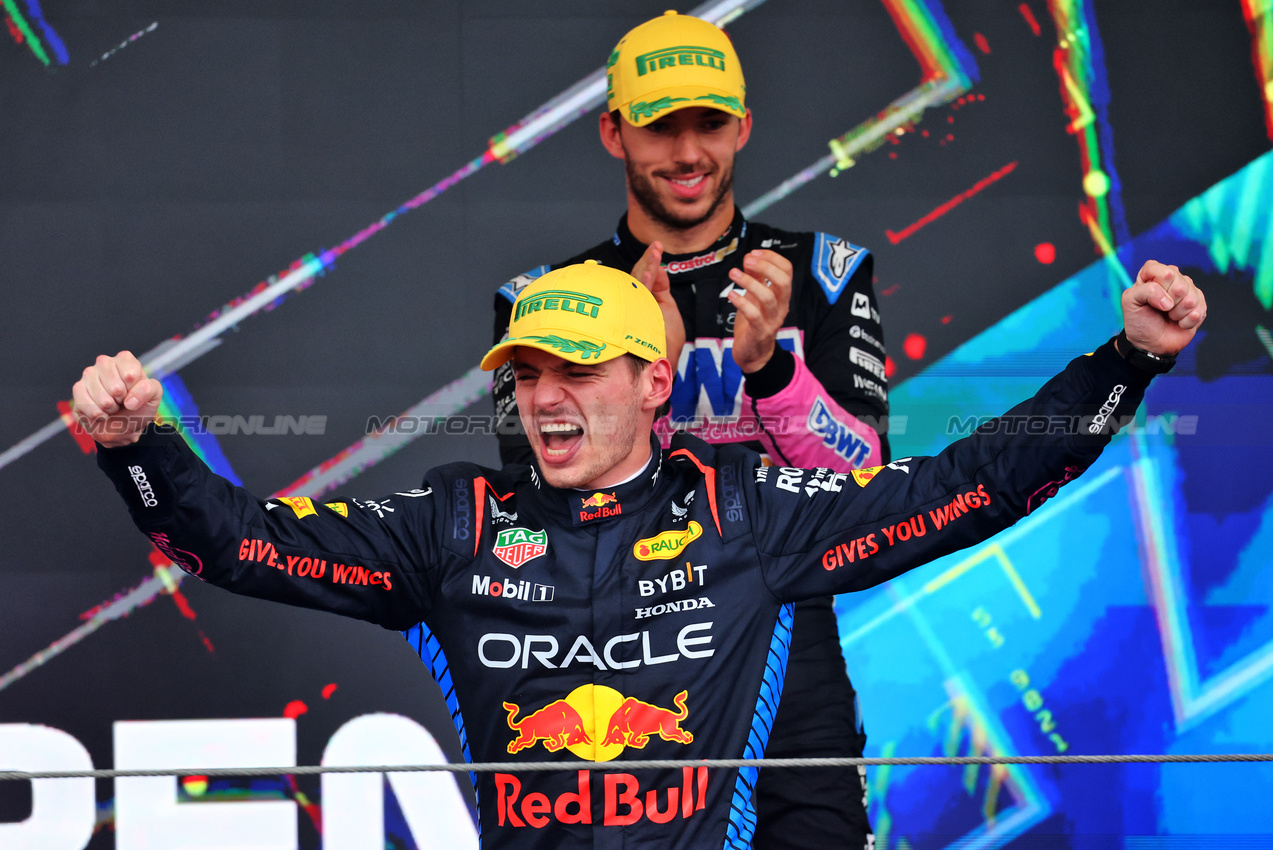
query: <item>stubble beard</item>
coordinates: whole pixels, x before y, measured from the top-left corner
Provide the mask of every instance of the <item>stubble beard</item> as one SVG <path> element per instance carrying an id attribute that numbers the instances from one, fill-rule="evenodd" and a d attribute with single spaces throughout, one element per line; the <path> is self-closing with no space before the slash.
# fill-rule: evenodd
<path id="1" fill-rule="evenodd" d="M 648 216 L 669 229 L 676 230 L 690 230 L 711 219 L 721 207 L 725 199 L 732 192 L 733 170 L 732 163 L 721 171 L 721 179 L 715 196 L 706 211 L 697 216 L 683 215 L 666 205 L 660 197 L 651 181 L 636 171 L 629 157 L 624 157 L 625 169 L 629 189 L 639 205 Z"/>

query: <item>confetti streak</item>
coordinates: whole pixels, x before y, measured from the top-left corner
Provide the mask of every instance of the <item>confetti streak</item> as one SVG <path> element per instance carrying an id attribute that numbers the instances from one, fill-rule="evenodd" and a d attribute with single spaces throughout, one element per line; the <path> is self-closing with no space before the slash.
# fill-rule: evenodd
<path id="1" fill-rule="evenodd" d="M 208 322 L 185 337 L 175 336 L 141 357 L 143 365 L 152 377 L 160 378 L 198 358 L 220 342 L 220 335 L 255 313 L 275 308 L 285 297 L 311 286 L 316 276 L 333 267 L 335 260 L 381 231 L 401 215 L 422 206 L 491 162 L 508 162 L 604 102 L 604 68 L 600 68 L 508 129 L 493 136 L 486 151 L 441 181 L 417 195 L 333 248 L 322 251 L 317 257 L 308 254 L 294 262 L 280 279 L 273 277 L 211 315 Z M 761 4 L 764 0 L 712 0 L 689 13 L 713 22 L 726 23 Z M 65 427 L 61 416 L 0 454 L 1 469 L 59 433 Z M 0 0 L 12 14 L 15 0 Z"/>
<path id="2" fill-rule="evenodd" d="M 1267 135 L 1273 141 L 1273 4 L 1266 0 L 1241 0 L 1246 22 L 1252 38 L 1252 58 L 1263 98 Z"/>
<path id="3" fill-rule="evenodd" d="M 1041 36 L 1041 28 L 1038 22 L 1028 4 L 1022 3 L 1018 6 L 1018 10 L 1021 14 L 1035 37 Z"/>
<path id="4" fill-rule="evenodd" d="M 1070 123 L 1066 129 L 1078 139 L 1087 211 L 1079 216 L 1090 227 L 1093 221 L 1101 236 L 1097 238 L 1094 230 L 1094 244 L 1104 256 L 1109 257 L 1112 249 L 1131 240 L 1121 199 L 1121 182 L 1114 166 L 1113 132 L 1108 120 L 1110 92 L 1104 64 L 1103 49 L 1090 0 L 1047 0 L 1057 33 L 1058 44 L 1053 53 L 1053 65 L 1061 84 L 1061 94 Z"/>
<path id="5" fill-rule="evenodd" d="M 0 677 L 0 691 L 46 663 L 111 621 L 127 616 L 140 607 L 150 603 L 165 587 L 165 581 L 156 575 L 145 580 L 113 601 L 103 606 L 88 620 Z M 167 568 L 169 581 L 179 582 L 185 574 L 174 565 Z"/>
<path id="6" fill-rule="evenodd" d="M 1261 343 L 1264 347 L 1270 358 L 1273 359 L 1273 336 L 1268 329 L 1260 325 L 1256 325 L 1256 334 Z"/>
<path id="7" fill-rule="evenodd" d="M 312 469 L 276 495 L 317 497 L 340 486 L 366 469 L 383 460 L 421 435 L 423 429 L 413 434 L 392 430 L 383 430 L 359 440 L 329 460 Z M 475 366 L 467 373 L 428 396 L 402 414 L 396 419 L 423 420 L 452 415 L 466 408 L 490 391 L 490 374 Z"/>
<path id="8" fill-rule="evenodd" d="M 978 78 L 977 66 L 971 54 L 956 35 L 938 0 L 883 0 L 904 40 L 920 64 L 922 80 L 918 86 L 895 100 L 879 113 L 858 125 L 842 136 L 829 142 L 831 152 L 742 209 L 746 217 L 753 217 L 823 173 L 835 176 L 853 165 L 857 158 L 878 148 L 895 134 L 900 134 L 918 122 L 925 110 L 952 101 L 967 91 Z"/>
<path id="9" fill-rule="evenodd" d="M 14 0 L 0 0 L 11 21 L 35 56 L 47 68 L 52 62 L 39 39 L 32 30 L 26 19 L 21 13 Z"/>
<path id="10" fill-rule="evenodd" d="M 158 22 L 154 22 L 146 28 L 135 33 L 115 47 L 101 55 L 100 59 L 95 59 L 90 63 L 90 67 L 96 66 L 100 61 L 104 61 L 110 58 L 118 52 L 148 33 L 153 32 L 158 26 Z"/>
<path id="11" fill-rule="evenodd" d="M 1078 209 L 1080 221 L 1087 227 L 1094 242 L 1107 263 L 1108 268 L 1112 274 L 1112 280 L 1116 281 L 1122 289 L 1132 288 L 1134 281 L 1120 260 L 1115 248 L 1108 240 L 1106 233 L 1101 229 L 1100 224 L 1089 204 L 1080 204 Z M 1110 303 L 1116 307 L 1119 303 L 1119 292 L 1114 292 Z M 1121 310 L 1118 315 L 1121 321 Z"/>
<path id="12" fill-rule="evenodd" d="M 29 15 L 38 26 L 45 40 L 54 53 L 59 64 L 64 65 L 68 64 L 69 56 L 65 44 L 44 18 L 39 0 L 25 0 Z"/>
<path id="13" fill-rule="evenodd" d="M 156 416 L 165 421 L 186 422 L 199 420 L 199 410 L 190 393 L 178 374 L 172 373 L 162 379 L 163 396 Z M 237 486 L 242 486 L 242 480 L 238 477 L 214 436 L 204 431 L 192 429 L 183 432 L 183 438 L 199 458 L 214 472 Z"/>
<path id="14" fill-rule="evenodd" d="M 969 189 L 956 196 L 897 233 L 891 230 L 885 231 L 887 237 L 892 244 L 896 245 L 928 224 L 946 214 L 964 201 L 969 199 L 1014 170 L 1018 163 L 1013 161 L 975 184 Z"/>
<path id="15" fill-rule="evenodd" d="M 1067 68 L 1062 65 L 1057 65 L 1057 71 L 1061 78 L 1074 112 L 1074 116 L 1067 128 L 1067 133 L 1075 134 L 1087 127 L 1095 120 L 1095 114 Z"/>

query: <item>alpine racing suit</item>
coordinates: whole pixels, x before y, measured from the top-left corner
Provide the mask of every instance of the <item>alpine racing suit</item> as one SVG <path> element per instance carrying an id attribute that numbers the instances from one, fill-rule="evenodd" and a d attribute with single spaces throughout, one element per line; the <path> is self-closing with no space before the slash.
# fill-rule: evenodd
<path id="1" fill-rule="evenodd" d="M 758 455 L 738 445 L 716 447 L 680 434 L 634 480 L 594 492 L 553 489 L 531 465 L 492 470 L 461 462 L 433 469 L 420 487 L 373 499 L 337 499 L 322 505 L 301 497 L 262 501 L 210 472 L 171 428 L 150 426 L 135 445 L 98 451 L 98 465 L 110 476 L 139 528 L 170 559 L 198 578 L 242 594 L 353 616 L 402 632 L 443 687 L 467 757 L 478 762 L 555 760 L 574 768 L 556 772 L 481 772 L 475 780 L 483 845 L 494 848 L 747 848 L 753 835 L 753 768 L 624 770 L 624 760 L 760 757 L 782 690 L 795 600 L 871 587 L 935 558 L 985 539 L 1033 510 L 1096 459 L 1117 424 L 1135 411 L 1151 376 L 1128 365 L 1109 344 L 1075 360 L 1028 401 L 932 458 L 909 458 L 850 474 L 760 465 Z"/>
<path id="2" fill-rule="evenodd" d="M 745 442 L 784 466 L 827 467 L 838 473 L 888 462 L 886 353 L 872 281 L 873 258 L 868 251 L 827 233 L 789 232 L 746 220 L 736 208 L 730 227 L 712 246 L 690 255 L 665 254 L 662 259 L 687 333 L 672 397 L 670 418 L 657 423 L 661 434 L 680 429 L 714 443 Z M 769 744 L 770 757 L 862 756 L 866 738 L 857 699 L 842 656 L 832 597 L 822 596 L 797 604 L 786 690 Z M 763 773 L 756 795 L 759 817 L 756 845 L 763 850 L 805 847 L 828 842 L 859 849 L 871 844 L 864 771 L 852 768 L 820 768 Z M 751 250 L 772 249 L 792 262 L 793 277 L 789 311 L 778 333 L 778 347 L 768 365 L 745 378 L 732 356 L 735 308 L 724 295 L 735 288 L 727 275 Z M 630 271 L 648 247 L 633 236 L 624 215 L 611 238 L 557 266 L 540 266 L 501 286 L 495 298 L 494 343 L 506 336 L 512 305 L 522 288 L 552 268 L 593 259 L 611 267 Z M 532 454 L 517 416 L 511 363 L 495 373 L 494 394 L 502 461 L 529 464 Z"/>

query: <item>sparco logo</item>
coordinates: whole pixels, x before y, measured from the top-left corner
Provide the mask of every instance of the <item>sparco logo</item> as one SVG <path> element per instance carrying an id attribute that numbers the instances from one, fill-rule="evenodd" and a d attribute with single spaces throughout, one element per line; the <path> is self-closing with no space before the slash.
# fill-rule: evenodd
<path id="1" fill-rule="evenodd" d="M 465 540 L 469 539 L 470 534 L 471 512 L 472 508 L 467 487 L 467 481 L 462 479 L 456 481 L 453 488 L 454 504 L 453 535 L 454 539 Z"/>
<path id="2" fill-rule="evenodd" d="M 741 522 L 743 518 L 742 502 L 737 482 L 736 469 L 731 465 L 725 465 L 720 468 L 721 483 L 723 499 L 723 505 L 727 519 L 732 522 Z"/>
<path id="3" fill-rule="evenodd" d="M 1125 385 L 1119 384 L 1114 387 L 1098 413 L 1094 418 L 1088 430 L 1090 434 L 1097 434 L 1103 429 L 1109 417 L 1113 413 L 1121 399 L 1121 395 L 1127 390 Z"/>
<path id="4" fill-rule="evenodd" d="M 148 507 L 153 507 L 157 506 L 157 500 L 145 473 L 141 466 L 134 465 L 127 468 L 137 488 L 144 505 Z"/>

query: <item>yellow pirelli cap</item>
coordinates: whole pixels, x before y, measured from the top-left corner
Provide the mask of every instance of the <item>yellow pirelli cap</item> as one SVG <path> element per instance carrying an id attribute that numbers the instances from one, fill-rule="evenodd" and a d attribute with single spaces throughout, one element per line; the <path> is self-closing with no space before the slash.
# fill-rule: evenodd
<path id="1" fill-rule="evenodd" d="M 544 274 L 523 290 L 514 304 L 507 338 L 493 347 L 481 361 L 481 369 L 493 370 L 507 361 L 517 346 L 537 348 L 571 361 L 584 364 L 606 362 L 629 352 L 650 362 L 666 356 L 664 322 L 659 306 L 647 288 L 628 273 L 588 260 L 581 264 L 566 266 Z"/>
<path id="2" fill-rule="evenodd" d="M 717 26 L 701 19 L 668 10 L 664 15 L 641 24 L 630 31 L 618 42 L 607 63 L 607 108 L 611 111 L 619 110 L 623 118 L 635 126 L 644 126 L 667 112 L 693 106 L 713 107 L 741 118 L 746 116 L 744 79 L 736 53 L 727 35 Z"/>

